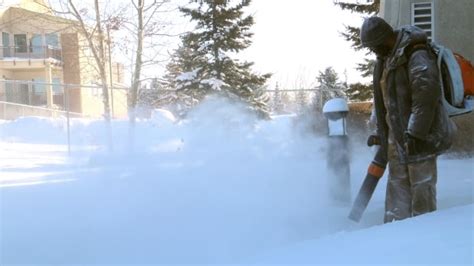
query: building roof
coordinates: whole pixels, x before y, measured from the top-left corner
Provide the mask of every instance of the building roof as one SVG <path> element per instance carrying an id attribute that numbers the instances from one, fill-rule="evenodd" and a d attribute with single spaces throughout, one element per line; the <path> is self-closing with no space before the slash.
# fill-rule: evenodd
<path id="1" fill-rule="evenodd" d="M 74 20 L 55 15 L 52 9 L 48 7 L 42 6 L 43 10 L 42 10 L 40 5 L 33 0 L 19 0 L 17 4 L 13 3 L 15 1 L 9 1 L 11 5 L 0 7 L 0 18 L 3 19 L 4 15 L 10 14 L 14 14 L 14 16 L 25 16 L 26 20 L 33 18 L 37 19 L 41 18 L 49 21 L 53 21 L 57 23 L 58 28 L 66 29 L 75 26 L 77 22 Z M 41 8 L 35 8 L 36 3 Z M 8 16 L 6 21 L 3 22 L 8 24 Z M 43 2 L 43 0 L 39 0 L 37 1 Z M 29 2 L 31 5 L 28 5 Z M 32 2 L 35 4 L 31 4 Z"/>
<path id="2" fill-rule="evenodd" d="M 3 0 L 2 2 L 4 10 L 10 7 L 16 7 L 28 10 L 33 12 L 42 13 L 46 14 L 53 15 L 53 12 L 48 2 L 49 1 L 39 0 Z"/>

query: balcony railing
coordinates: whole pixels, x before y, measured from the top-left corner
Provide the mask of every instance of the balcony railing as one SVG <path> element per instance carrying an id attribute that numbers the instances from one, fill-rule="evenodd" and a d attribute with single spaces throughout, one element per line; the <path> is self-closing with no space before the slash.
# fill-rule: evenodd
<path id="1" fill-rule="evenodd" d="M 57 60 L 62 61 L 62 50 L 58 48 L 52 46 L 46 45 L 48 46 L 0 46 L 0 59 L 16 58 L 21 59 L 45 59 L 52 58 Z"/>
<path id="2" fill-rule="evenodd" d="M 47 87 L 48 83 L 23 80 L 0 80 L 0 101 L 27 105 L 38 106 L 47 106 Z M 64 87 L 58 84 L 51 83 L 52 89 L 53 104 L 59 107 L 64 106 Z"/>

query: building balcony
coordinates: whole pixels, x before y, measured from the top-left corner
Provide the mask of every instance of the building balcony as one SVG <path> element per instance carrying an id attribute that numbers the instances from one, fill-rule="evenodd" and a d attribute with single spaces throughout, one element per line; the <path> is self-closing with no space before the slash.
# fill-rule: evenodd
<path id="1" fill-rule="evenodd" d="M 47 60 L 45 59 L 54 60 L 60 62 L 63 60 L 62 55 L 62 50 L 58 48 L 52 46 L 46 45 L 48 46 L 0 46 L 0 61 L 12 61 L 13 63 L 25 61 L 40 60 Z"/>

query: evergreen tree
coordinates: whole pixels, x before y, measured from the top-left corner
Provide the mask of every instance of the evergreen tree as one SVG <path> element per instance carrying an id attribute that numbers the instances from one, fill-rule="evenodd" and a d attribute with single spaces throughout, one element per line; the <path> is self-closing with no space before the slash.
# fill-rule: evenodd
<path id="1" fill-rule="evenodd" d="M 348 10 L 351 12 L 359 13 L 359 14 L 367 16 L 372 16 L 378 13 L 380 9 L 380 0 L 372 0 L 374 1 L 368 4 L 355 3 L 351 3 L 335 1 L 335 4 L 343 10 Z M 360 41 L 360 27 L 356 27 L 348 25 L 345 25 L 346 31 L 341 34 L 345 40 L 351 42 L 352 44 L 351 46 L 357 51 L 363 49 L 362 45 Z"/>
<path id="2" fill-rule="evenodd" d="M 187 46 L 181 45 L 175 51 L 172 56 L 171 60 L 166 67 L 166 74 L 164 77 L 165 82 L 164 86 L 170 89 L 178 89 L 178 82 L 181 82 L 180 86 L 184 85 L 182 81 L 183 78 L 182 73 L 190 73 L 197 69 L 200 64 L 203 64 L 198 55 L 192 48 L 191 44 L 189 43 L 188 36 L 182 36 L 181 39 L 183 44 L 190 44 Z M 177 78 L 180 77 L 180 79 Z"/>
<path id="3" fill-rule="evenodd" d="M 141 88 L 138 92 L 137 99 L 137 103 L 136 107 L 139 109 L 150 109 L 163 107 L 160 101 L 160 99 L 162 96 L 162 87 L 158 79 L 154 77 L 147 88 L 145 84 L 144 83 L 143 88 Z"/>
<path id="4" fill-rule="evenodd" d="M 204 64 L 203 57 L 195 50 L 197 46 L 190 38 L 189 35 L 181 36 L 182 43 L 174 53 L 171 60 L 166 67 L 166 74 L 164 77 L 164 87 L 171 91 L 175 90 L 172 97 L 167 97 L 168 101 L 170 101 L 169 105 L 174 105 L 175 110 L 179 116 L 185 115 L 188 109 L 196 105 L 201 100 L 204 98 L 204 90 L 198 90 L 199 86 L 195 79 L 200 65 Z"/>
<path id="5" fill-rule="evenodd" d="M 190 7 L 183 7 L 179 10 L 197 24 L 194 31 L 182 36 L 182 45 L 176 52 L 173 60 L 168 67 L 168 76 L 169 85 L 174 87 L 184 95 L 190 98 L 193 104 L 200 101 L 207 95 L 211 93 L 217 93 L 231 98 L 245 101 L 254 109 L 264 113 L 268 111 L 266 105 L 268 98 L 264 96 L 262 89 L 270 74 L 260 75 L 251 72 L 252 62 L 241 62 L 231 57 L 248 47 L 251 43 L 251 36 L 250 27 L 255 23 L 252 16 L 244 16 L 243 9 L 250 4 L 250 0 L 231 1 L 227 0 L 190 0 Z"/>
<path id="6" fill-rule="evenodd" d="M 372 97 L 372 90 L 371 85 L 369 85 L 363 84 L 359 82 L 349 85 L 349 87 L 346 91 L 346 96 L 347 94 L 348 99 L 355 101 L 367 101 L 371 99 Z"/>
<path id="7" fill-rule="evenodd" d="M 268 104 L 269 100 L 270 100 L 267 91 L 267 87 L 265 86 L 258 86 L 253 89 L 253 92 L 245 101 L 249 104 L 250 108 L 254 110 L 260 118 L 266 119 L 270 118 L 270 108 Z"/>
<path id="8" fill-rule="evenodd" d="M 177 115 L 179 115 L 179 112 L 174 112 L 176 111 L 174 108 L 177 103 L 179 99 L 179 95 L 175 91 L 164 85 L 165 82 L 163 80 L 159 80 L 155 78 L 152 83 L 152 89 L 151 91 L 156 95 L 154 108 L 164 108 L 168 109 Z"/>
<path id="9" fill-rule="evenodd" d="M 281 92 L 282 112 L 284 113 L 286 113 L 290 112 L 293 100 L 292 99 L 289 92 L 285 91 Z"/>
<path id="10" fill-rule="evenodd" d="M 334 3 L 343 10 L 347 10 L 367 16 L 372 16 L 378 13 L 380 9 L 380 0 L 374 0 L 368 4 L 355 3 L 341 2 L 338 1 Z M 371 85 L 366 85 L 359 83 L 351 84 L 349 89 L 350 91 L 349 95 L 351 100 L 357 100 L 361 101 L 368 100 L 367 96 L 371 95 L 372 87 Z M 345 25 L 345 32 L 341 33 L 345 40 L 351 42 L 351 46 L 357 51 L 361 50 L 363 47 L 360 41 L 360 27 L 356 27 L 348 25 Z M 358 63 L 356 69 L 361 73 L 363 77 L 367 77 L 372 76 L 375 60 L 364 59 L 364 62 Z"/>
<path id="11" fill-rule="evenodd" d="M 321 111 L 325 103 L 329 100 L 336 97 L 345 97 L 345 92 L 347 88 L 343 82 L 339 81 L 339 78 L 335 70 L 331 67 L 327 67 L 324 72 L 320 71 L 318 76 L 316 78 L 319 83 L 319 85 L 315 94 L 313 101 L 314 106 L 317 111 Z"/>
<path id="12" fill-rule="evenodd" d="M 304 89 L 300 89 L 296 94 L 296 98 L 297 110 L 298 113 L 304 113 L 305 110 L 308 102 L 308 97 L 307 93 Z"/>
<path id="13" fill-rule="evenodd" d="M 282 112 L 284 108 L 282 100 L 282 96 L 277 82 L 273 96 L 273 104 L 272 108 L 274 113 L 279 114 Z"/>

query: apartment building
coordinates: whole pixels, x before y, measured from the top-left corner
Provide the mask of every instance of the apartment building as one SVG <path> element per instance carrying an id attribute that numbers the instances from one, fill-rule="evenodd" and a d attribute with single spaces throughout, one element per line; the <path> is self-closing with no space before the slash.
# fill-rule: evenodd
<path id="1" fill-rule="evenodd" d="M 462 55 L 472 62 L 474 62 L 474 51 L 473 47 L 474 41 L 474 1 L 470 0 L 381 0 L 380 11 L 380 16 L 393 26 L 398 27 L 404 25 L 415 25 L 425 30 L 430 38 L 434 41 L 449 48 L 453 51 Z"/>
<path id="2" fill-rule="evenodd" d="M 14 4 L 4 7 L 0 12 L 0 29 L 2 33 L 0 55 L 0 101 L 25 105 L 38 106 L 55 109 L 65 109 L 67 104 L 69 111 L 89 116 L 98 117 L 103 114 L 102 90 L 94 87 L 101 84 L 94 58 L 85 38 L 78 30 L 74 21 L 55 16 L 50 7 L 42 0 L 21 0 Z M 127 113 L 127 89 L 114 89 L 109 95 L 113 94 L 114 110 L 114 117 L 124 117 Z M 125 88 L 123 84 L 123 65 L 108 62 L 106 67 L 109 80 L 115 88 Z M 63 84 L 75 84 L 66 86 Z"/>

